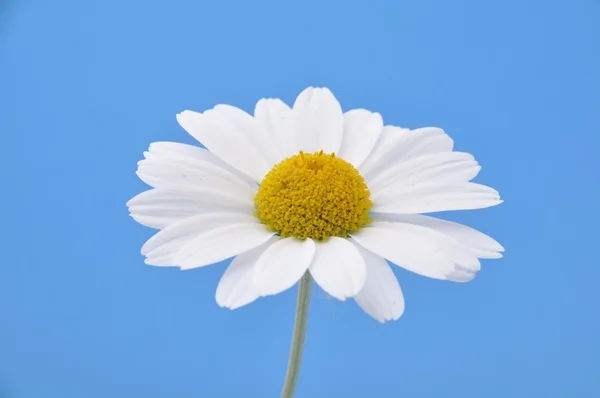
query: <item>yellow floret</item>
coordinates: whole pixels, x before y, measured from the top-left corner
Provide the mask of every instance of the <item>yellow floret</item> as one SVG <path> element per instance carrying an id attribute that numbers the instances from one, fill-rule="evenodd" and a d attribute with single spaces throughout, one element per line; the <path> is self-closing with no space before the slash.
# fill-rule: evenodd
<path id="1" fill-rule="evenodd" d="M 373 203 L 369 200 L 370 193 L 364 179 L 352 165 L 332 154 L 328 155 L 322 151 L 312 154 L 300 153 L 290 157 L 275 165 L 262 181 L 254 200 L 256 208 L 255 215 L 269 228 L 283 237 L 295 237 L 299 239 L 311 238 L 322 242 L 332 236 L 347 237 L 349 233 L 355 232 L 369 222 L 369 212 Z"/>

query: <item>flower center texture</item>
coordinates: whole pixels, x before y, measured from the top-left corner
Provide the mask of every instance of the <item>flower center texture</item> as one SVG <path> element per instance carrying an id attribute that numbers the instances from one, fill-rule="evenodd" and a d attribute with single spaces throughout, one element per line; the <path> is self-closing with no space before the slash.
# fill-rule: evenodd
<path id="1" fill-rule="evenodd" d="M 369 214 L 372 204 L 368 188 L 363 178 L 351 164 L 331 154 L 325 154 L 321 151 L 311 154 L 301 152 L 276 164 L 262 181 L 254 200 L 256 208 L 255 214 L 263 224 L 282 237 L 294 237 L 300 239 L 310 238 L 314 240 L 324 241 L 332 236 L 345 237 L 369 223 Z"/>

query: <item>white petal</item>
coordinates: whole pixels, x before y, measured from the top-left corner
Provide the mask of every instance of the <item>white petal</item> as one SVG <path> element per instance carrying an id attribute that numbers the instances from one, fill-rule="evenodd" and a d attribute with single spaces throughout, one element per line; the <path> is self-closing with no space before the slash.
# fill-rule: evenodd
<path id="1" fill-rule="evenodd" d="M 177 115 L 178 122 L 186 131 L 200 142 L 215 155 L 239 171 L 248 175 L 257 181 L 261 181 L 263 177 L 269 170 L 269 166 L 256 142 L 257 138 L 256 126 L 252 117 L 239 110 L 233 112 L 234 107 L 220 106 L 201 114 L 193 111 L 185 111 Z"/>
<path id="2" fill-rule="evenodd" d="M 292 287 L 304 274 L 307 270 L 315 254 L 315 242 L 309 238 L 303 241 L 294 238 L 284 238 L 270 246 L 260 257 L 254 269 L 253 280 L 261 296 L 275 295 Z"/>
<path id="3" fill-rule="evenodd" d="M 459 267 L 448 275 L 447 276 L 447 280 L 462 283 L 469 282 L 474 279 L 477 273 L 469 270 L 462 269 Z"/>
<path id="4" fill-rule="evenodd" d="M 360 169 L 361 171 L 366 170 L 374 164 L 384 153 L 382 149 L 392 142 L 400 138 L 401 136 L 410 132 L 410 129 L 393 126 L 389 125 L 387 126 L 383 126 L 379 138 L 371 152 Z"/>
<path id="5" fill-rule="evenodd" d="M 443 130 L 438 128 L 423 128 L 410 131 L 404 134 L 396 134 L 397 137 L 380 149 L 380 153 L 377 154 L 376 160 L 364 164 L 360 171 L 368 183 L 372 178 L 393 165 L 414 158 L 428 154 L 452 151 L 453 146 L 453 142 L 451 138 L 445 134 Z"/>
<path id="6" fill-rule="evenodd" d="M 338 155 L 341 158 L 352 164 L 355 168 L 359 168 L 372 151 L 380 136 L 383 126 L 383 121 L 380 114 L 371 112 L 364 109 L 356 109 L 344 113 L 343 117 L 344 127 L 342 143 Z"/>
<path id="7" fill-rule="evenodd" d="M 406 186 L 399 184 L 395 184 L 392 189 L 376 192 L 372 198 L 374 205 L 372 211 L 382 213 L 405 214 L 415 214 L 454 210 L 467 210 L 484 208 L 494 206 L 501 203 L 499 192 L 489 187 L 471 182 L 465 183 L 451 184 L 437 183 L 418 184 L 413 186 Z"/>
<path id="8" fill-rule="evenodd" d="M 145 258 L 144 262 L 148 265 L 166 267 L 174 267 L 178 266 L 174 264 L 174 255 L 180 248 L 183 244 L 180 246 L 173 242 L 173 246 L 165 247 L 164 251 L 161 250 L 161 253 L 155 255 L 153 252 L 150 256 Z"/>
<path id="9" fill-rule="evenodd" d="M 176 157 L 180 156 L 196 160 L 220 162 L 226 164 L 209 151 L 207 149 L 191 145 L 175 142 L 154 142 L 149 145 L 148 153 L 160 157 Z"/>
<path id="10" fill-rule="evenodd" d="M 261 99 L 256 105 L 254 115 L 257 122 L 265 132 L 269 138 L 270 142 L 269 146 L 271 153 L 267 154 L 267 158 L 272 166 L 285 158 L 293 154 L 287 152 L 287 146 L 286 142 L 289 141 L 289 133 L 286 129 L 286 121 L 289 117 L 292 111 L 290 107 L 282 101 L 278 99 Z"/>
<path id="11" fill-rule="evenodd" d="M 243 180 L 248 186 L 256 186 L 256 181 L 252 178 L 238 171 L 206 149 L 200 147 L 174 142 L 155 142 L 150 145 L 148 151 L 144 153 L 146 158 L 179 158 L 184 157 L 187 159 L 194 161 L 210 162 L 227 170 Z"/>
<path id="12" fill-rule="evenodd" d="M 454 239 L 459 243 L 467 247 L 479 258 L 501 258 L 504 248 L 496 241 L 483 233 L 465 225 L 436 218 L 422 215 L 405 215 L 383 214 L 375 213 L 373 217 L 375 221 L 411 223 L 432 229 L 444 234 Z"/>
<path id="13" fill-rule="evenodd" d="M 338 237 L 330 237 L 327 242 L 317 242 L 315 254 L 309 270 L 314 280 L 321 288 L 332 296 L 342 301 L 357 294 L 362 288 L 365 282 L 366 273 L 365 262 L 363 258 L 355 246 L 346 239 Z"/>
<path id="14" fill-rule="evenodd" d="M 407 161 L 394 164 L 389 168 L 374 176 L 369 182 L 369 187 L 372 193 L 379 191 L 384 191 L 392 188 L 395 184 L 408 185 L 415 185 L 421 183 L 443 182 L 448 183 L 455 183 L 467 182 L 476 176 L 481 168 L 471 155 L 467 153 L 457 152 L 443 152 L 445 153 L 430 154 L 411 159 Z"/>
<path id="15" fill-rule="evenodd" d="M 384 223 L 372 223 L 371 225 L 360 230 L 352 236 L 353 240 L 366 249 L 412 272 L 425 276 L 437 279 L 444 279 L 456 268 L 453 259 L 441 250 L 433 240 L 425 238 L 421 234 L 407 228 L 394 228 Z"/>
<path id="16" fill-rule="evenodd" d="M 257 148 L 260 153 L 265 160 L 268 167 L 265 174 L 277 163 L 282 159 L 280 154 L 271 134 L 271 130 L 267 129 L 252 116 L 238 108 L 228 105 L 217 105 L 214 109 L 229 118 L 235 124 L 236 128 L 244 133 L 244 138 L 248 140 L 253 147 Z M 262 178 L 256 181 L 262 181 Z"/>
<path id="17" fill-rule="evenodd" d="M 459 267 L 466 270 L 474 272 L 480 271 L 481 267 L 480 263 L 476 255 L 471 252 L 469 248 L 461 244 L 451 237 L 438 231 L 419 225 L 409 223 L 387 222 L 377 222 L 373 225 L 385 228 L 392 228 L 400 231 L 405 234 L 411 234 L 429 242 L 436 247 L 438 251 L 444 254 L 454 262 L 455 268 Z"/>
<path id="18" fill-rule="evenodd" d="M 137 174 L 142 181 L 155 188 L 175 188 L 183 189 L 200 187 L 229 192 L 247 196 L 253 198 L 257 189 L 257 185 L 252 186 L 248 184 L 242 178 L 214 163 L 206 161 L 196 160 L 186 157 L 161 157 L 149 156 L 144 160 L 140 161 L 138 164 Z"/>
<path id="19" fill-rule="evenodd" d="M 174 262 L 184 270 L 205 266 L 219 262 L 245 252 L 263 244 L 275 234 L 267 230 L 266 226 L 256 223 L 246 223 L 225 226 L 204 233 L 191 240 L 178 251 L 174 257 Z"/>
<path id="20" fill-rule="evenodd" d="M 289 120 L 289 124 L 291 151 L 294 155 L 301 150 L 308 153 L 318 152 L 322 150 L 326 153 L 337 153 L 341 146 L 343 131 L 343 120 L 342 111 L 339 103 L 329 89 L 309 87 L 299 94 L 294 104 Z"/>
<path id="21" fill-rule="evenodd" d="M 406 144 L 410 144 L 408 148 L 406 148 L 404 156 L 402 160 L 406 160 L 428 154 L 444 152 L 450 152 L 453 150 L 454 142 L 442 129 L 434 127 L 417 128 L 410 132 L 415 138 Z"/>
<path id="22" fill-rule="evenodd" d="M 185 245 L 190 241 L 199 235 L 220 227 L 244 223 L 259 223 L 258 219 L 251 215 L 247 215 L 232 213 L 210 213 L 189 217 L 170 225 L 153 236 L 142 246 L 141 253 L 146 256 L 146 263 L 150 265 L 154 265 L 175 266 L 174 259 L 175 254 Z"/>
<path id="23" fill-rule="evenodd" d="M 254 267 L 258 259 L 266 249 L 278 239 L 278 237 L 273 237 L 268 241 L 260 246 L 235 257 L 221 278 L 216 291 L 216 302 L 222 307 L 233 309 L 239 308 L 252 302 L 261 296 L 253 282 L 253 275 Z"/>
<path id="24" fill-rule="evenodd" d="M 236 196 L 227 192 L 204 188 L 195 188 L 186 190 L 174 189 L 152 189 L 139 194 L 127 202 L 131 216 L 139 223 L 152 228 L 162 229 L 176 222 L 191 216 L 213 212 L 230 212 L 246 214 L 252 214 L 254 205 L 251 198 L 244 196 Z"/>
<path id="25" fill-rule="evenodd" d="M 364 259 L 366 264 L 366 280 L 362 289 L 354 298 L 358 305 L 368 314 L 381 323 L 387 321 L 399 319 L 404 312 L 405 304 L 402 292 L 397 279 L 387 262 L 381 257 L 365 249 L 358 245 L 356 245 Z"/>

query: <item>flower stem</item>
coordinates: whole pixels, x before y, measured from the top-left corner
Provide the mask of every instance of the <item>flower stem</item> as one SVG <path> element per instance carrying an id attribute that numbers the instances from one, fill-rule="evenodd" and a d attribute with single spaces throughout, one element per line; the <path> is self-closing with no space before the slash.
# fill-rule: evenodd
<path id="1" fill-rule="evenodd" d="M 311 288 L 311 276 L 307 271 L 300 281 L 299 286 L 297 302 L 293 335 L 290 355 L 283 389 L 281 398 L 293 398 L 295 391 L 301 366 L 301 362 L 306 334 Z"/>

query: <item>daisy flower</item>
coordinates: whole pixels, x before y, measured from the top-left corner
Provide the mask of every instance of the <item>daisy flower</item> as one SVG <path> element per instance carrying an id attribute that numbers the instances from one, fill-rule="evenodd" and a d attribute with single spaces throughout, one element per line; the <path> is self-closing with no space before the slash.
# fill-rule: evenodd
<path id="1" fill-rule="evenodd" d="M 290 107 L 278 99 L 260 99 L 251 115 L 233 106 L 219 105 L 202 113 L 184 111 L 176 116 L 179 124 L 206 148 L 170 142 L 153 142 L 138 165 L 137 176 L 153 188 L 136 196 L 128 202 L 131 217 L 143 225 L 160 230 L 142 246 L 146 264 L 158 266 L 174 266 L 186 270 L 213 264 L 232 258 L 216 289 L 216 301 L 220 306 L 234 309 L 250 303 L 260 297 L 278 294 L 293 286 L 307 274 L 328 294 L 342 301 L 351 298 L 368 314 L 380 322 L 399 319 L 404 310 L 404 298 L 399 284 L 388 262 L 429 278 L 460 282 L 471 281 L 481 268 L 479 258 L 501 258 L 502 246 L 486 235 L 466 226 L 420 214 L 484 208 L 502 203 L 497 190 L 471 181 L 481 169 L 471 154 L 453 151 L 453 141 L 442 129 L 429 127 L 412 130 L 384 124 L 380 114 L 363 109 L 344 111 L 329 89 L 311 87 L 304 90 Z"/>

